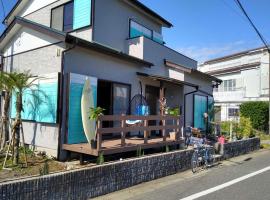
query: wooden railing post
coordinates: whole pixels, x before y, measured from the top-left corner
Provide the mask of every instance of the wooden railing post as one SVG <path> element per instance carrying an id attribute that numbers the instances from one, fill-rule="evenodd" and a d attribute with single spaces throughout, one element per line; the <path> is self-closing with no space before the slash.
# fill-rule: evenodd
<path id="1" fill-rule="evenodd" d="M 176 133 L 177 141 L 181 140 L 180 139 L 180 120 L 181 119 L 177 118 L 177 123 L 176 123 L 178 128 L 176 129 Z"/>
<path id="2" fill-rule="evenodd" d="M 96 126 L 97 134 L 97 151 L 101 150 L 102 146 L 102 135 L 103 134 L 99 133 L 99 129 L 100 129 L 102 125 L 101 126 L 101 122 L 99 119 L 97 122 L 97 128 Z"/>
<path id="3" fill-rule="evenodd" d="M 144 130 L 144 144 L 147 144 L 148 142 L 148 131 Z M 148 127 L 148 121 L 146 118 L 144 121 L 144 126 L 145 128 Z"/>
<path id="4" fill-rule="evenodd" d="M 126 123 L 124 119 L 122 119 L 121 122 L 121 127 L 123 130 L 121 133 L 121 146 L 125 146 L 125 135 L 126 133 L 124 131 L 125 126 L 126 128 Z M 124 114 L 121 116 L 126 116 Z"/>
<path id="5" fill-rule="evenodd" d="M 166 120 L 164 119 L 163 118 L 162 123 L 163 128 L 162 131 L 163 141 L 166 141 L 166 129 L 165 128 L 166 124 Z"/>

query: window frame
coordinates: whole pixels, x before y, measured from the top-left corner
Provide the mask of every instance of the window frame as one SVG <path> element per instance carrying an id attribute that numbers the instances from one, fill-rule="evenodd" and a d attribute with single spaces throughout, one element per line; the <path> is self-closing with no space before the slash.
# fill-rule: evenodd
<path id="1" fill-rule="evenodd" d="M 72 32 L 87 28 L 88 27 L 92 27 L 94 23 L 94 14 L 95 16 L 94 11 L 95 9 L 94 8 L 95 4 L 94 3 L 95 0 L 91 0 L 91 8 L 90 23 L 89 25 L 75 29 L 73 29 L 70 31 L 65 32 L 63 29 L 64 29 L 64 17 L 63 15 L 62 30 L 59 30 L 66 33 L 72 33 Z M 72 1 L 69 1 L 55 7 L 51 8 L 50 17 L 50 28 L 54 28 L 52 26 L 52 11 L 55 9 L 70 3 L 73 2 L 73 7 L 74 5 L 74 0 L 70 0 Z M 63 14 L 64 16 L 64 12 L 63 10 Z M 73 15 L 74 17 L 74 13 L 73 11 Z M 64 11 L 64 8 L 63 9 Z"/>
<path id="2" fill-rule="evenodd" d="M 128 35 L 128 39 L 132 39 L 140 37 L 142 37 L 142 36 L 147 38 L 153 41 L 154 42 L 155 42 L 161 45 L 164 45 L 165 44 L 164 40 L 162 44 L 154 40 L 154 33 L 155 31 L 147 27 L 141 23 L 134 19 L 130 18 L 129 19 L 129 25 L 128 29 L 129 27 Z M 131 26 L 132 20 L 135 24 L 136 23 L 141 26 L 150 31 L 151 31 L 151 38 L 147 37 L 143 35 L 135 37 L 131 37 Z"/>
<path id="3" fill-rule="evenodd" d="M 228 117 L 239 117 L 239 112 L 240 112 L 239 108 L 228 108 Z M 229 112 L 232 110 L 233 110 L 233 112 Z M 235 112 L 236 111 L 238 112 Z"/>

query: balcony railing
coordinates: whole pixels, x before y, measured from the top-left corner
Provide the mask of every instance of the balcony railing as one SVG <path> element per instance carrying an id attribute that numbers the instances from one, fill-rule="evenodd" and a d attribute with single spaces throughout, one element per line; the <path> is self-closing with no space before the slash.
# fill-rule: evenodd
<path id="1" fill-rule="evenodd" d="M 149 139 L 150 133 L 152 131 L 162 131 L 162 140 L 159 142 L 166 142 L 167 136 L 169 130 L 173 130 L 176 134 L 175 141 L 180 141 L 180 116 L 165 116 L 157 115 L 145 116 L 123 115 L 119 116 L 113 115 L 105 115 L 98 118 L 98 122 L 97 129 L 97 151 L 100 151 L 102 148 L 102 144 L 103 140 L 102 137 L 107 134 L 112 134 L 112 133 L 121 135 L 121 147 L 126 147 L 126 133 L 131 132 L 142 131 L 144 134 L 144 144 L 147 144 Z M 120 122 L 120 127 L 109 127 L 107 128 L 102 126 L 104 121 L 111 122 L 115 123 L 116 122 Z M 129 121 L 136 120 L 140 122 L 135 125 L 129 125 L 125 122 Z M 149 121 L 156 121 L 158 125 L 150 125 Z"/>

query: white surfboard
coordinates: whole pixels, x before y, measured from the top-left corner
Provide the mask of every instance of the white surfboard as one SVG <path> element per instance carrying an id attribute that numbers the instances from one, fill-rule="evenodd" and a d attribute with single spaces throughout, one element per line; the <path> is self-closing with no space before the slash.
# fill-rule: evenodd
<path id="1" fill-rule="evenodd" d="M 90 108 L 92 108 L 94 107 L 94 103 L 93 90 L 92 92 L 90 81 L 88 77 L 85 81 L 85 83 L 83 89 L 81 101 L 81 111 L 83 128 L 87 139 L 90 144 L 91 144 L 91 139 L 92 141 L 95 137 L 95 120 L 90 120 L 89 118 L 90 112 Z"/>

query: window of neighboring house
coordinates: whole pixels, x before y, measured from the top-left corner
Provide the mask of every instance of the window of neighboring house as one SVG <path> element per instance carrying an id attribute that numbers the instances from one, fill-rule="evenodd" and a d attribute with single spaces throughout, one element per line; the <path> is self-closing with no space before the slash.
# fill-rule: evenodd
<path id="1" fill-rule="evenodd" d="M 73 29 L 73 9 L 74 5 L 73 0 L 72 2 L 65 4 L 56 8 L 52 9 L 51 20 L 51 27 L 61 31 L 66 31 L 64 32 L 72 31 Z"/>
<path id="2" fill-rule="evenodd" d="M 226 91 L 235 91 L 236 87 L 236 79 L 232 79 L 228 80 L 224 80 L 223 83 L 223 90 Z"/>
<path id="3" fill-rule="evenodd" d="M 160 34 L 150 29 L 149 29 L 142 25 L 132 20 L 130 20 L 130 33 L 129 37 L 132 38 L 143 36 L 144 36 L 161 44 L 163 44 L 163 36 Z"/>
<path id="4" fill-rule="evenodd" d="M 228 108 L 228 116 L 231 117 L 238 117 L 239 115 L 239 109 L 237 108 Z"/>

